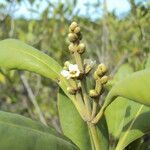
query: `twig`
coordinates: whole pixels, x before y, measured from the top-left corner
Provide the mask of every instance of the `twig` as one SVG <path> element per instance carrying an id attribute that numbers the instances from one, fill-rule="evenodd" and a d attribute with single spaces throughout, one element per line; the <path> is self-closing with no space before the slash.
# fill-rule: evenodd
<path id="1" fill-rule="evenodd" d="M 9 37 L 12 38 L 14 34 L 15 25 L 14 20 L 11 16 L 11 25 L 9 33 Z"/>
<path id="2" fill-rule="evenodd" d="M 24 87 L 27 92 L 28 96 L 30 100 L 34 106 L 37 113 L 41 122 L 46 125 L 47 125 L 46 121 L 40 109 L 35 97 L 31 88 L 29 85 L 29 84 L 26 78 L 22 73 L 20 76 L 20 77 Z"/>

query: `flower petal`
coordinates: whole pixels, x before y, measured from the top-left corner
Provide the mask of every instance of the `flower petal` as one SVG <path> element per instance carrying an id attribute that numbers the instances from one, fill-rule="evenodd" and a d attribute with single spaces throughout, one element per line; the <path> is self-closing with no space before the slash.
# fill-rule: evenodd
<path id="1" fill-rule="evenodd" d="M 79 70 L 78 67 L 78 65 L 76 64 L 70 64 L 69 67 L 69 71 L 75 71 Z"/>
<path id="2" fill-rule="evenodd" d="M 76 72 L 76 77 L 79 77 L 80 73 L 80 71 Z"/>
<path id="3" fill-rule="evenodd" d="M 69 76 L 69 71 L 65 70 L 62 70 L 61 73 L 62 76 L 67 77 Z"/>

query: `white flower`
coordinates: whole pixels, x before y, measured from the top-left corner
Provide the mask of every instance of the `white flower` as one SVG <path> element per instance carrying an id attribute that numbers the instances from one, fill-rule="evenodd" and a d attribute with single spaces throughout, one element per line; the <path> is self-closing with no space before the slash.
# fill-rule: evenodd
<path id="1" fill-rule="evenodd" d="M 70 64 L 69 67 L 69 71 L 70 75 L 72 78 L 77 77 L 80 75 L 80 71 L 77 64 Z"/>
<path id="2" fill-rule="evenodd" d="M 69 77 L 69 71 L 65 70 L 62 70 L 61 73 L 61 75 L 67 78 Z"/>
<path id="3" fill-rule="evenodd" d="M 69 64 L 68 69 L 69 70 L 62 70 L 61 73 L 64 77 L 68 79 L 73 78 L 75 78 L 79 76 L 80 75 L 80 71 L 77 64 Z"/>

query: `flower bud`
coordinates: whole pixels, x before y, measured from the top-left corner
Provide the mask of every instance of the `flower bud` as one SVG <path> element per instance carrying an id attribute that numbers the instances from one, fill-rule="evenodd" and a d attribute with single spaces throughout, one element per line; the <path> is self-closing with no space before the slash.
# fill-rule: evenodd
<path id="1" fill-rule="evenodd" d="M 98 97 L 98 93 L 96 92 L 97 91 L 93 89 L 89 91 L 89 95 L 91 98 L 95 98 Z"/>
<path id="2" fill-rule="evenodd" d="M 70 42 L 75 42 L 78 38 L 78 36 L 77 35 L 73 33 L 69 33 L 68 36 Z"/>
<path id="3" fill-rule="evenodd" d="M 101 84 L 106 84 L 108 80 L 108 76 L 103 76 L 100 80 Z"/>
<path id="4" fill-rule="evenodd" d="M 73 32 L 77 34 L 79 33 L 81 29 L 79 28 L 81 27 L 76 27 Z"/>
<path id="5" fill-rule="evenodd" d="M 86 48 L 84 43 L 80 43 L 78 47 L 78 51 L 77 49 L 78 53 L 82 54 L 83 52 L 84 54 L 84 52 Z"/>
<path id="6" fill-rule="evenodd" d="M 75 22 L 72 22 L 70 26 L 70 28 L 72 31 L 79 25 Z"/>
<path id="7" fill-rule="evenodd" d="M 75 50 L 74 45 L 75 44 L 71 43 L 68 48 L 70 49 L 68 50 L 72 53 L 74 53 Z"/>
<path id="8" fill-rule="evenodd" d="M 70 63 L 71 62 L 67 61 L 63 64 L 65 65 L 63 66 L 68 68 L 70 64 Z"/>
<path id="9" fill-rule="evenodd" d="M 108 70 L 106 66 L 102 63 L 100 65 L 99 63 L 98 70 L 101 70 L 103 72 L 101 73 L 106 73 Z"/>
<path id="10" fill-rule="evenodd" d="M 67 92 L 68 90 L 69 94 L 74 95 L 76 94 L 76 89 L 75 89 L 71 87 L 67 87 Z"/>
<path id="11" fill-rule="evenodd" d="M 97 76 L 101 77 L 103 74 L 102 70 L 98 69 L 96 71 Z"/>

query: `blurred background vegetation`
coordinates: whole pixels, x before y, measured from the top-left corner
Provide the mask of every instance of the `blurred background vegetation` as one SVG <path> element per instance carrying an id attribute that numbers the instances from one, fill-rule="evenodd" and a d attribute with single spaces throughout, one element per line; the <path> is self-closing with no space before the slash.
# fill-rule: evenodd
<path id="1" fill-rule="evenodd" d="M 122 64 L 130 64 L 135 71 L 142 69 L 145 65 L 150 51 L 149 42 L 150 44 L 150 2 L 142 0 L 127 0 L 129 6 L 129 10 L 118 15 L 115 10 L 109 12 L 107 0 L 97 0 L 92 3 L 88 0 L 84 1 L 85 16 L 81 14 L 83 8 L 78 6 L 79 0 L 60 0 L 56 1 L 52 0 L 40 0 L 42 1 L 34 0 L 2 0 L 0 3 L 0 40 L 8 38 L 15 38 L 25 42 L 55 58 L 62 66 L 64 61 L 69 59 L 68 43 L 67 36 L 69 24 L 74 20 L 78 22 L 81 27 L 83 36 L 83 40 L 86 44 L 87 50 L 86 57 L 96 60 L 97 64 L 103 61 L 109 68 L 111 76 L 113 76 Z M 58 119 L 57 105 L 56 101 L 58 88 L 56 84 L 47 79 L 33 73 L 18 71 L 8 71 L 1 68 L 0 71 L 0 110 L 18 113 L 37 120 L 45 121 L 49 124 L 52 124 L 59 132 L 60 130 Z M 24 11 L 24 16 L 19 15 L 19 8 L 23 6 L 28 10 L 28 14 Z M 41 7 L 43 7 L 43 11 L 39 11 Z M 117 5 L 121 4 L 119 0 Z"/>

